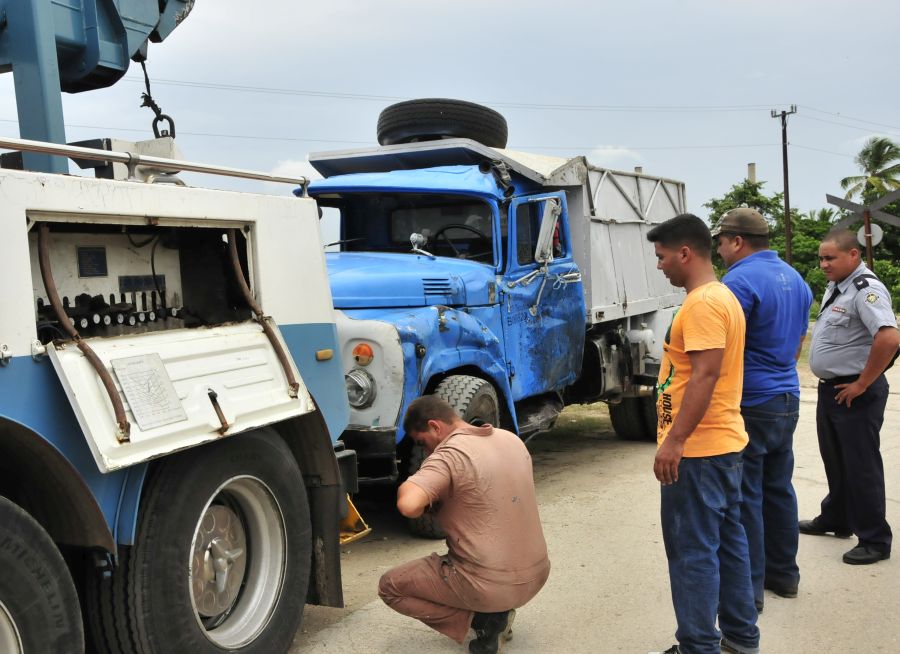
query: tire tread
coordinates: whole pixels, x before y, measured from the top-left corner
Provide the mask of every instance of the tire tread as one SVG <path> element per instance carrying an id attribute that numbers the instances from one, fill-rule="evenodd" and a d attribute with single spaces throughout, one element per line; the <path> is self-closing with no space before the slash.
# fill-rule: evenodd
<path id="1" fill-rule="evenodd" d="M 384 109 L 379 116 L 377 128 L 378 142 L 383 146 L 419 140 L 428 140 L 449 137 L 470 138 L 490 147 L 505 148 L 508 136 L 508 128 L 505 118 L 493 109 L 465 101 L 448 99 L 429 98 L 406 101 L 392 105 Z"/>
<path id="2" fill-rule="evenodd" d="M 497 414 L 494 420 L 488 420 L 493 423 L 499 421 L 499 408 L 495 391 L 490 383 L 484 379 L 468 375 L 451 375 L 442 380 L 434 389 L 433 394 L 448 402 L 464 420 L 468 421 L 473 417 L 467 415 L 468 408 L 477 395 L 485 389 L 493 395 L 494 405 L 497 409 Z M 408 527 L 411 533 L 424 538 L 437 539 L 443 538 L 447 535 L 441 528 L 433 512 L 427 511 L 420 516 L 407 521 Z M 419 468 L 425 457 L 424 451 L 419 445 L 413 445 L 408 467 L 410 476 Z"/>

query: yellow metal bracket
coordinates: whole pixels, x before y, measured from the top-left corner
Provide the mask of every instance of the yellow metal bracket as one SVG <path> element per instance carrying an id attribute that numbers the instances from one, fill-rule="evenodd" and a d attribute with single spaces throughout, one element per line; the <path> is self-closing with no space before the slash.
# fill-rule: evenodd
<path id="1" fill-rule="evenodd" d="M 361 539 L 373 531 L 365 522 L 354 505 L 348 493 L 346 497 L 347 505 L 347 513 L 346 517 L 342 519 L 339 525 L 340 533 L 340 545 L 345 545 Z"/>

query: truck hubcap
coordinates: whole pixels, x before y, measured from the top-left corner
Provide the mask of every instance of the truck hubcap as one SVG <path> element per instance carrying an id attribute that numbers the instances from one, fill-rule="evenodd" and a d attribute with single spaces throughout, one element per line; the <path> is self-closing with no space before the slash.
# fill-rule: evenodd
<path id="1" fill-rule="evenodd" d="M 227 507 L 215 504 L 207 509 L 194 540 L 192 587 L 198 611 L 203 617 L 212 617 L 227 611 L 237 597 L 246 567 L 246 540 L 243 527 L 236 513 Z"/>
<path id="2" fill-rule="evenodd" d="M 0 652 L 15 654 L 22 654 L 24 650 L 22 645 L 21 638 L 15 623 L 11 615 L 5 605 L 0 600 Z"/>
<path id="3" fill-rule="evenodd" d="M 286 563 L 286 529 L 282 512 L 269 488 L 258 478 L 243 476 L 229 479 L 214 493 L 201 515 L 193 536 L 190 563 L 190 595 L 196 618 L 208 639 L 222 648 L 239 648 L 251 642 L 265 629 L 281 597 Z"/>

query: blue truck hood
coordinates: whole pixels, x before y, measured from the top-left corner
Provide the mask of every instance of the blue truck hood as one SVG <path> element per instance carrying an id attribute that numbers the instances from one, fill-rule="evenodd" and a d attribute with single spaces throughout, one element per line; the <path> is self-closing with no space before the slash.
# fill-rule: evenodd
<path id="1" fill-rule="evenodd" d="M 442 257 L 432 258 L 415 254 L 346 252 L 342 253 L 325 253 L 334 305 L 336 309 L 357 309 L 395 307 L 421 307 L 434 305 L 457 306 L 483 306 L 495 302 L 495 272 L 491 267 L 475 262 Z"/>

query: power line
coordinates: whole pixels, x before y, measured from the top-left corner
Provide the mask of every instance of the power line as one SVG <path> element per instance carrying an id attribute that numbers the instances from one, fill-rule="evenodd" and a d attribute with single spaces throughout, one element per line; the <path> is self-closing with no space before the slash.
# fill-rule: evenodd
<path id="1" fill-rule="evenodd" d="M 815 112 L 855 121 L 856 122 L 860 122 L 882 127 L 885 127 L 896 130 L 900 130 L 900 126 L 891 125 L 867 120 L 866 119 L 856 118 L 839 113 L 835 113 L 805 105 L 800 105 L 804 108 Z"/>
<path id="2" fill-rule="evenodd" d="M 342 143 L 366 145 L 374 145 L 372 141 L 351 140 L 343 139 L 318 139 L 282 136 L 249 135 L 218 133 L 192 132 L 179 130 L 179 134 L 200 137 L 225 138 L 251 140 L 326 143 Z M 101 126 L 65 123 L 65 126 L 70 128 L 89 129 L 104 131 L 147 133 L 146 129 Z M 15 123 L 19 121 L 7 119 L 0 119 L 0 122 Z"/>
<path id="3" fill-rule="evenodd" d="M 564 104 L 551 104 L 478 100 L 477 102 L 496 107 L 519 109 L 559 110 L 568 111 L 633 112 L 709 112 L 758 111 L 770 106 L 762 104 L 746 105 L 601 105 L 568 103 Z M 238 92 L 289 95 L 371 101 L 401 101 L 413 99 L 407 97 L 310 90 L 200 82 L 187 80 L 155 79 L 154 84 L 191 88 L 197 88 Z M 124 77 L 124 82 L 143 83 L 141 79 L 134 77 Z"/>
<path id="4" fill-rule="evenodd" d="M 841 153 L 833 151 L 807 146 L 801 145 L 791 142 L 788 146 L 802 149 L 807 150 L 839 156 L 850 159 L 855 159 L 854 155 L 850 155 L 845 153 Z"/>
<path id="5" fill-rule="evenodd" d="M 511 145 L 509 149 L 573 151 L 583 152 L 608 150 L 613 151 L 621 150 L 640 151 L 684 150 L 723 149 L 752 148 L 773 147 L 778 143 L 752 143 L 750 144 L 712 144 L 641 146 L 611 145 L 590 146 L 582 145 L 552 146 L 530 145 Z M 342 139 L 317 139 L 296 137 L 236 134 L 179 131 L 180 135 L 187 136 L 249 140 L 324 143 L 342 143 L 375 146 L 374 141 L 366 141 Z M 124 132 L 145 133 L 143 129 L 101 126 L 66 123 L 66 127 L 74 128 Z M 0 118 L 0 122 L 14 123 L 18 121 Z"/>
<path id="6" fill-rule="evenodd" d="M 608 146 L 549 146 L 527 145 L 518 145 L 508 146 L 512 149 L 535 150 L 555 150 L 574 151 L 631 150 L 635 151 L 654 150 L 677 150 L 710 149 L 749 148 L 772 147 L 778 145 L 778 143 L 758 143 L 754 144 L 721 144 L 693 145 L 651 146 L 616 146 L 612 145 Z"/>
<path id="7" fill-rule="evenodd" d="M 584 145 L 550 146 L 513 144 L 510 149 L 588 152 L 608 150 L 653 151 L 766 148 L 778 146 L 777 142 L 771 143 L 750 143 L 728 144 L 635 146 L 615 145 L 588 146 Z M 297 137 L 215 133 L 179 131 L 179 135 L 206 138 L 217 138 L 259 141 L 269 141 L 349 144 L 358 145 L 376 145 L 373 141 L 341 139 L 320 139 Z M 66 127 L 72 128 L 135 133 L 147 133 L 144 129 L 66 123 Z M 792 142 L 788 146 L 854 159 L 853 155 L 803 145 Z M 13 119 L 0 119 L 4 123 L 18 123 Z"/>
<path id="8" fill-rule="evenodd" d="M 866 127 L 835 121 L 809 116 L 802 115 L 799 117 L 806 119 L 839 126 L 871 133 L 873 131 L 871 127 Z M 884 132 L 887 134 L 893 136 L 900 136 L 900 133 L 894 132 Z"/>

